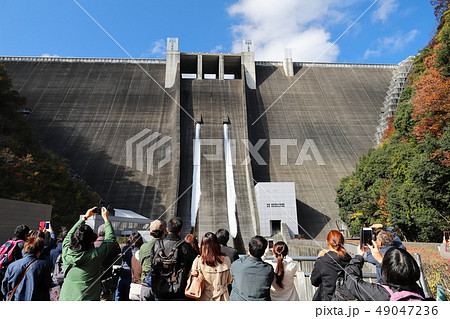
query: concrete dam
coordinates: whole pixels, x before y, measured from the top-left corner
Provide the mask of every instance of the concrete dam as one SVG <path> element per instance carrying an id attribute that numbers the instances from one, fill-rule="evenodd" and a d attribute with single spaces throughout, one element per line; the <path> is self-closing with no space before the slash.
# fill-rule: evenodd
<path id="1" fill-rule="evenodd" d="M 225 228 L 236 238 L 229 243 L 244 252 L 249 239 L 256 234 L 267 236 L 279 230 L 280 223 L 288 223 L 291 234 L 306 238 L 324 238 L 330 229 L 342 229 L 335 198 L 339 179 L 351 173 L 358 159 L 372 146 L 382 107 L 397 65 L 325 64 L 291 62 L 255 62 L 253 50 L 245 50 L 240 54 L 180 53 L 177 42 L 169 48 L 165 60 L 26 57 L 0 57 L 12 80 L 14 89 L 27 99 L 25 115 L 35 128 L 45 146 L 68 160 L 71 169 L 109 203 L 117 208 L 128 209 L 147 217 L 167 220 L 176 215 L 184 220 L 184 233 L 194 232 L 201 238 L 205 232 Z M 257 185 L 274 184 L 274 191 L 264 193 Z M 277 185 L 292 186 L 292 192 L 277 190 Z M 282 218 L 269 210 L 275 208 L 287 213 Z M 293 205 L 292 209 L 280 199 L 280 195 Z M 231 162 L 226 160 L 226 154 L 230 154 Z"/>

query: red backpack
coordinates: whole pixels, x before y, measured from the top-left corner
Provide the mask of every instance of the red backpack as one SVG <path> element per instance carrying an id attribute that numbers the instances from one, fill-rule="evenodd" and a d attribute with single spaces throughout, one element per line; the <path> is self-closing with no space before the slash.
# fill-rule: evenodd
<path id="1" fill-rule="evenodd" d="M 13 253 L 14 249 L 19 242 L 23 242 L 23 240 L 8 240 L 7 242 L 3 244 L 0 248 L 0 274 L 2 274 L 5 270 L 8 264 L 12 262 L 13 260 Z"/>

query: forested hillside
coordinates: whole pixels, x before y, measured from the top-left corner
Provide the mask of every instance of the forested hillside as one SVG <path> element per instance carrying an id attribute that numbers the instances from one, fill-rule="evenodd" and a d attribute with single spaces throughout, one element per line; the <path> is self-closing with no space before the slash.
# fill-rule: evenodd
<path id="1" fill-rule="evenodd" d="M 86 209 L 98 202 L 98 195 L 88 188 L 84 182 L 73 177 L 70 173 L 65 160 L 44 149 L 25 118 L 32 111 L 27 108 L 26 99 L 10 88 L 13 86 L 4 66 L 0 62 L 0 198 L 19 200 L 52 205 L 52 222 L 55 227 L 66 225 L 70 227 Z"/>
<path id="2" fill-rule="evenodd" d="M 394 226 L 409 240 L 442 242 L 442 230 L 450 230 L 450 129 L 449 125 L 450 115 L 450 18 L 449 1 L 430 1 L 435 7 L 435 15 L 439 22 L 436 34 L 427 47 L 422 50 L 415 59 L 412 73 L 409 78 L 409 84 L 403 92 L 398 108 L 385 133 L 384 140 L 376 149 L 370 149 L 367 155 L 361 158 L 353 174 L 340 180 L 336 201 L 339 206 L 340 216 L 349 226 L 352 234 L 358 234 L 361 226 L 379 223 Z"/>

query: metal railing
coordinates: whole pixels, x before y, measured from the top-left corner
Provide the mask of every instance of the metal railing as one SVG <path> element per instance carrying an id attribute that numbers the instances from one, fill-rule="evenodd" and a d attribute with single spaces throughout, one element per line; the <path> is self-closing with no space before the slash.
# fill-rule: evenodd
<path id="1" fill-rule="evenodd" d="M 299 297 L 301 301 L 311 301 L 317 288 L 311 284 L 310 278 L 311 274 L 314 264 L 318 257 L 316 256 L 288 256 L 291 258 L 297 263 L 297 271 L 295 277 L 294 284 L 297 290 Z M 376 282 L 377 278 L 376 273 L 363 273 L 363 278 L 370 282 Z M 265 257 L 265 260 L 269 260 L 273 259 L 273 256 L 269 255 Z"/>

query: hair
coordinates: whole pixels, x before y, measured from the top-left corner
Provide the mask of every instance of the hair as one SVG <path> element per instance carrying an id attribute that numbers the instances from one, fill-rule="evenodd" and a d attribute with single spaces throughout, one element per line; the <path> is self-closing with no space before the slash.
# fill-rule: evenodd
<path id="1" fill-rule="evenodd" d="M 97 236 L 89 225 L 83 224 L 82 224 L 72 233 L 71 238 L 71 243 L 69 248 L 72 250 L 77 251 L 86 251 L 93 248 L 93 244 L 94 242 L 97 238 Z"/>
<path id="2" fill-rule="evenodd" d="M 395 247 L 391 247 L 385 254 L 382 261 L 381 268 L 382 279 L 386 285 L 397 287 L 407 287 L 409 288 L 417 286 L 416 282 L 420 279 L 420 268 L 415 260 L 406 250 Z"/>
<path id="3" fill-rule="evenodd" d="M 150 235 L 155 238 L 161 238 L 163 236 L 165 227 L 164 224 L 164 222 L 160 220 L 155 220 L 150 224 L 150 228 L 151 228 L 151 224 L 157 221 L 159 221 L 160 222 L 162 226 L 161 229 L 158 228 L 150 231 Z"/>
<path id="4" fill-rule="evenodd" d="M 286 243 L 282 241 L 280 241 L 275 244 L 273 248 L 273 253 L 274 255 L 277 259 L 277 263 L 275 271 L 275 276 L 277 285 L 281 288 L 283 288 L 282 279 L 283 281 L 284 274 L 283 259 L 288 253 L 288 247 Z"/>
<path id="5" fill-rule="evenodd" d="M 43 239 L 45 239 L 45 233 L 43 231 L 37 230 L 31 230 L 28 235 L 28 238 L 35 238 L 39 237 Z"/>
<path id="6" fill-rule="evenodd" d="M 263 256 L 267 247 L 267 240 L 263 237 L 258 235 L 253 237 L 252 237 L 249 243 L 249 250 L 250 254 L 254 257 L 259 258 Z"/>
<path id="7" fill-rule="evenodd" d="M 150 235 L 155 238 L 159 238 L 162 237 L 163 233 L 164 235 L 164 230 L 156 229 L 152 231 L 151 230 Z"/>
<path id="8" fill-rule="evenodd" d="M 179 217 L 174 217 L 169 220 L 167 224 L 168 231 L 171 233 L 175 233 L 176 234 L 181 231 L 183 224 L 183 222 L 181 218 Z"/>
<path id="9" fill-rule="evenodd" d="M 29 254 L 37 255 L 37 253 L 42 252 L 44 248 L 44 239 L 40 237 L 30 237 L 32 238 L 28 238 L 26 242 L 24 244 L 24 253 Z"/>
<path id="10" fill-rule="evenodd" d="M 103 224 L 99 226 L 97 230 L 97 233 L 99 237 L 104 237 L 105 235 L 105 224 Z"/>
<path id="11" fill-rule="evenodd" d="M 25 239 L 28 234 L 30 230 L 28 226 L 24 225 L 18 225 L 15 230 L 14 233 L 14 237 L 22 240 L 26 240 Z"/>
<path id="12" fill-rule="evenodd" d="M 199 255 L 200 253 L 199 248 L 199 244 L 197 238 L 192 234 L 188 234 L 184 239 L 186 242 L 190 244 L 194 251 Z"/>
<path id="13" fill-rule="evenodd" d="M 344 237 L 341 232 L 340 232 L 336 230 L 331 230 L 328 234 L 326 239 L 327 243 L 328 244 L 337 252 L 340 257 L 343 257 L 347 255 L 347 251 L 344 247 L 344 241 L 345 243 Z"/>
<path id="14" fill-rule="evenodd" d="M 217 238 L 220 244 L 222 245 L 226 245 L 229 239 L 229 234 L 228 230 L 224 229 L 219 229 L 216 233 Z"/>
<path id="15" fill-rule="evenodd" d="M 143 239 L 140 233 L 138 232 L 132 232 L 134 233 L 130 234 L 128 239 L 126 243 L 126 245 L 132 246 L 138 248 L 140 248 L 141 247 L 143 243 Z"/>
<path id="16" fill-rule="evenodd" d="M 62 242 L 65 238 L 66 237 L 68 232 L 67 227 L 63 226 L 61 226 L 60 229 L 60 231 L 57 238 L 57 243 Z"/>
<path id="17" fill-rule="evenodd" d="M 221 247 L 216 235 L 211 232 L 207 232 L 203 237 L 201 241 L 200 249 L 200 253 L 202 261 L 207 265 L 213 267 L 217 266 L 219 264 L 223 263 L 223 256 L 226 256 L 221 251 Z"/>
<path id="18" fill-rule="evenodd" d="M 381 230 L 378 235 L 377 238 L 381 241 L 382 245 L 386 247 L 391 246 L 394 244 L 394 236 L 392 232 L 384 230 Z"/>

